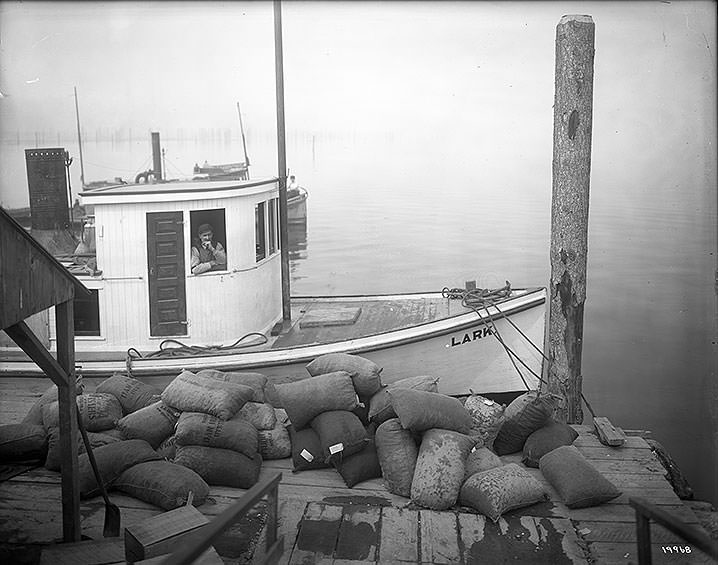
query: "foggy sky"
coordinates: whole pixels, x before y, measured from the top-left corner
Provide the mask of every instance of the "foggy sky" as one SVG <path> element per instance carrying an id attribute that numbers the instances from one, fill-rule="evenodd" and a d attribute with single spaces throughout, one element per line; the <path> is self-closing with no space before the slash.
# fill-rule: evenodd
<path id="1" fill-rule="evenodd" d="M 507 153 L 537 144 L 550 144 L 554 79 L 554 46 L 556 23 L 567 13 L 591 14 L 596 25 L 595 114 L 605 118 L 594 127 L 594 147 L 616 143 L 618 134 L 638 166 L 647 150 L 666 152 L 666 161 L 702 151 L 701 165 L 715 149 L 705 152 L 715 138 L 715 2 L 314 2 L 290 1 L 282 3 L 286 121 L 288 131 L 327 131 L 426 135 L 428 140 L 475 147 L 504 146 Z M 247 129 L 276 135 L 273 17 L 272 2 L 22 2 L 1 0 L 0 7 L 0 139 L 15 139 L 17 133 L 43 131 L 72 135 L 75 130 L 74 86 L 78 90 L 82 127 L 87 130 L 129 128 L 136 132 L 237 128 L 236 103 L 240 101 Z"/>

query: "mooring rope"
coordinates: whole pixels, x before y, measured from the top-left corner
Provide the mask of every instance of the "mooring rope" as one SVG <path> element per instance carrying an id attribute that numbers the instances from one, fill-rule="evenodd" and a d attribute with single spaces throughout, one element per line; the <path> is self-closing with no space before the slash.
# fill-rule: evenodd
<path id="1" fill-rule="evenodd" d="M 449 289 L 445 287 L 442 291 L 442 295 L 451 299 L 461 299 L 463 306 L 473 309 L 480 316 L 479 308 L 484 308 L 490 321 L 490 328 L 504 348 L 527 389 L 530 390 L 523 375 L 513 360 L 515 358 L 538 380 L 541 385 L 548 385 L 545 379 L 540 376 L 525 363 L 518 354 L 509 347 L 501 337 L 497 329 L 488 307 L 493 306 L 499 312 L 499 316 L 507 321 L 542 357 L 547 362 L 551 363 L 544 351 L 535 344 L 498 306 L 495 302 L 496 298 L 504 298 L 510 295 L 510 284 L 508 280 L 503 288 L 493 290 L 479 289 L 464 290 L 460 288 Z M 580 395 L 593 418 L 597 417 L 594 410 L 581 390 Z"/>
<path id="2" fill-rule="evenodd" d="M 485 310 L 491 332 L 507 353 L 509 359 L 527 390 L 531 389 L 525 377 L 514 360 L 516 359 L 537 378 L 540 383 L 544 384 L 544 380 L 539 376 L 508 346 L 498 330 L 494 319 L 489 309 L 491 305 L 497 310 L 502 318 L 509 320 L 508 316 L 498 308 L 496 301 L 501 299 L 508 298 L 511 294 L 511 283 L 507 280 L 505 286 L 497 289 L 485 289 L 479 288 L 473 289 L 449 288 L 445 287 L 442 291 L 442 296 L 452 299 L 461 299 L 462 305 L 475 311 L 477 315 L 481 316 L 481 309 Z M 530 341 L 526 335 L 521 332 L 524 337 Z"/>

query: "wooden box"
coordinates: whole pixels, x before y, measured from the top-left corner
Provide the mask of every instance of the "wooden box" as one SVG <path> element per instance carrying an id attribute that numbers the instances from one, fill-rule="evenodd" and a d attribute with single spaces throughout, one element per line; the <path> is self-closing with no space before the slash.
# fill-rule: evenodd
<path id="1" fill-rule="evenodd" d="M 187 535 L 193 532 L 210 521 L 192 505 L 186 505 L 134 524 L 125 528 L 125 560 L 130 563 L 144 560 L 155 556 L 169 553 L 177 548 L 177 542 Z"/>

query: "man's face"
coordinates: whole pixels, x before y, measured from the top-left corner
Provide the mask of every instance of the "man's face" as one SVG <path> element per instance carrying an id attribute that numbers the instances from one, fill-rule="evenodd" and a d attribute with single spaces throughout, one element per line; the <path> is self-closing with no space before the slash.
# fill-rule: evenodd
<path id="1" fill-rule="evenodd" d="M 200 238 L 201 244 L 205 246 L 212 242 L 211 241 L 213 234 L 210 230 L 210 232 L 205 232 L 200 234 Z"/>

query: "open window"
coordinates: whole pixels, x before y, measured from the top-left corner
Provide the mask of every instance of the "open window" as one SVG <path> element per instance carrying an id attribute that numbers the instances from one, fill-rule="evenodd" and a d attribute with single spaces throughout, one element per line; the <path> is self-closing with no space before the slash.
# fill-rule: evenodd
<path id="1" fill-rule="evenodd" d="M 278 250 L 278 199 L 274 198 L 269 200 L 268 217 L 269 251 L 270 255 L 274 253 Z"/>
<path id="2" fill-rule="evenodd" d="M 256 261 L 258 262 L 279 251 L 279 205 L 277 197 L 264 202 L 261 202 L 255 205 L 255 231 L 256 253 Z"/>
<path id="3" fill-rule="evenodd" d="M 73 301 L 74 321 L 74 333 L 78 336 L 100 336 L 99 297 L 99 290 L 90 290 L 90 295 L 88 296 L 83 293 L 76 295 Z"/>
<path id="4" fill-rule="evenodd" d="M 208 210 L 190 211 L 191 249 L 191 256 L 190 267 L 192 274 L 200 274 L 210 271 L 226 271 L 228 267 L 227 255 L 228 249 L 227 234 L 224 209 L 212 209 Z"/>
<path id="5" fill-rule="evenodd" d="M 266 224 L 265 217 L 265 202 L 260 202 L 255 207 L 255 232 L 256 254 L 256 261 L 259 262 L 267 256 L 266 236 L 265 229 Z"/>

